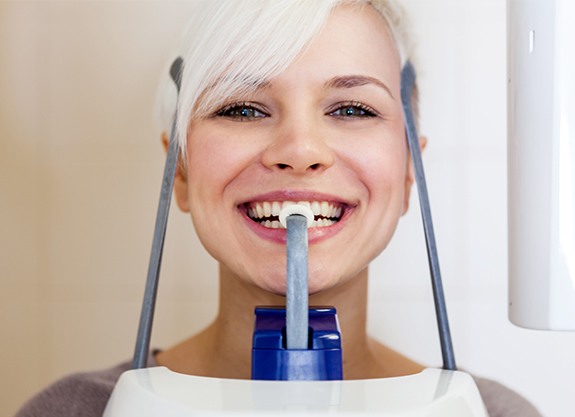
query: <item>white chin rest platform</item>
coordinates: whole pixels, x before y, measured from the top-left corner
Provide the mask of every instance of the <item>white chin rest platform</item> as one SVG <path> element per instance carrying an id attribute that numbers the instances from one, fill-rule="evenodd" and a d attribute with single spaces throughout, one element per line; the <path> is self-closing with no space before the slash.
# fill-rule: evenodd
<path id="1" fill-rule="evenodd" d="M 350 416 L 374 415 L 388 417 L 488 417 L 477 388 L 471 376 L 462 372 L 437 369 L 426 369 L 418 374 L 401 377 L 361 380 L 337 381 L 263 381 L 228 379 L 193 376 L 175 373 L 164 367 L 157 367 L 126 371 L 119 380 L 102 417 L 165 417 L 277 415 L 309 415 L 317 416 L 331 414 Z"/>

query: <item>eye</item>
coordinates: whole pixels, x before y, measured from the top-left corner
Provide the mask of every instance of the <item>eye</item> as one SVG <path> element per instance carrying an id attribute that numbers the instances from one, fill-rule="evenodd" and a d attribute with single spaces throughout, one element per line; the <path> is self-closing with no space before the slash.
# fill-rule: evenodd
<path id="1" fill-rule="evenodd" d="M 223 117 L 236 121 L 248 121 L 255 120 L 263 118 L 270 116 L 266 113 L 256 104 L 243 102 L 244 103 L 236 103 L 228 105 L 219 110 L 215 114 L 216 116 Z"/>
<path id="2" fill-rule="evenodd" d="M 370 107 L 362 103 L 358 102 L 349 102 L 347 103 L 342 103 L 338 104 L 334 110 L 329 110 L 328 115 L 346 119 L 353 118 L 371 118 L 377 116 L 377 112 Z"/>

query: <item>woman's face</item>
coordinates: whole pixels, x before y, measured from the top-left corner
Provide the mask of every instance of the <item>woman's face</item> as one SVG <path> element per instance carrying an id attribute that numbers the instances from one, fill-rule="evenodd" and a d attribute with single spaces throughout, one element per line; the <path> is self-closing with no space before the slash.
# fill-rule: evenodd
<path id="1" fill-rule="evenodd" d="M 178 203 L 183 210 L 190 211 L 199 237 L 209 252 L 240 279 L 277 294 L 285 294 L 286 256 L 285 229 L 277 228 L 277 211 L 287 202 L 307 202 L 319 221 L 309 231 L 309 287 L 312 294 L 341 284 L 357 275 L 385 248 L 391 238 L 399 218 L 406 209 L 411 181 L 400 96 L 400 61 L 382 17 L 369 7 L 361 8 L 345 6 L 335 10 L 320 34 L 297 60 L 282 74 L 265 82 L 255 93 L 240 97 L 230 97 L 226 105 L 210 117 L 191 123 L 187 143 L 187 178 L 182 178 L 176 188 Z"/>

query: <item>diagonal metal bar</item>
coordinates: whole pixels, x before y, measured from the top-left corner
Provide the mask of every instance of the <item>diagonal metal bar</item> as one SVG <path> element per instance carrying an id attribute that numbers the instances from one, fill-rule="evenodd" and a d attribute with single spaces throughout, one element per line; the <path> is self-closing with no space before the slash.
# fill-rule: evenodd
<path id="1" fill-rule="evenodd" d="M 443 360 L 443 368 L 449 370 L 457 370 L 454 354 L 441 276 L 436 243 L 427 188 L 419 144 L 419 140 L 412 105 L 412 95 L 416 77 L 413 65 L 408 61 L 402 70 L 401 77 L 401 95 L 407 135 L 409 146 L 413 161 L 426 242 L 437 320 Z"/>
<path id="2" fill-rule="evenodd" d="M 167 156 L 165 165 L 155 226 L 146 284 L 133 361 L 133 369 L 146 368 L 147 364 L 156 299 L 164 243 L 167 226 L 167 222 L 179 153 L 179 146 L 176 134 L 177 111 L 176 110 L 171 130 Z M 176 85 L 179 95 L 181 76 L 181 72 L 183 68 L 183 62 L 182 58 L 176 58 L 170 69 L 170 74 Z"/>

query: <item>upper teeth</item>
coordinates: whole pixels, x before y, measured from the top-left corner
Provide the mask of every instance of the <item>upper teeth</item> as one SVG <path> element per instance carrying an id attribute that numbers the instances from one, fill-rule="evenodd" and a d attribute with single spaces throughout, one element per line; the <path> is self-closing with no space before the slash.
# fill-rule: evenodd
<path id="1" fill-rule="evenodd" d="M 276 226 L 277 219 L 272 218 L 279 216 L 281 210 L 286 206 L 297 204 L 306 206 L 311 209 L 316 219 L 314 223 L 315 226 L 327 226 L 332 224 L 342 216 L 342 206 L 325 201 L 302 201 L 296 202 L 292 201 L 274 202 L 258 202 L 250 203 L 248 207 L 248 213 L 249 217 L 255 220 L 269 219 L 261 223 L 265 226 L 271 227 Z"/>

